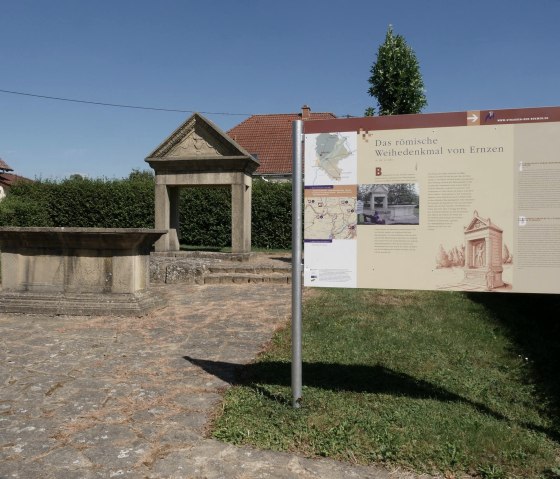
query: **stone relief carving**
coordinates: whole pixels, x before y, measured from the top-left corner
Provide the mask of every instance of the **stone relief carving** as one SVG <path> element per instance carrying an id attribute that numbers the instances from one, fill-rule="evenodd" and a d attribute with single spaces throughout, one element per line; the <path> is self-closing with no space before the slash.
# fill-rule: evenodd
<path id="1" fill-rule="evenodd" d="M 474 267 L 484 267 L 485 265 L 485 244 L 483 240 L 476 245 L 475 250 L 475 258 Z"/>
<path id="2" fill-rule="evenodd" d="M 211 145 L 202 137 L 193 131 L 178 144 L 173 147 L 166 156 L 173 157 L 202 156 L 214 156 L 219 155 L 218 150 Z"/>
<path id="3" fill-rule="evenodd" d="M 473 230 L 485 227 L 487 226 L 486 224 L 479 220 L 476 220 L 476 221 L 472 223 L 469 229 Z"/>
<path id="4" fill-rule="evenodd" d="M 225 142 L 221 136 L 210 127 L 203 124 L 197 124 L 197 117 L 193 116 L 167 139 L 164 144 L 151 154 L 155 158 L 176 157 L 195 156 L 238 155 L 239 153 L 235 148 Z"/>

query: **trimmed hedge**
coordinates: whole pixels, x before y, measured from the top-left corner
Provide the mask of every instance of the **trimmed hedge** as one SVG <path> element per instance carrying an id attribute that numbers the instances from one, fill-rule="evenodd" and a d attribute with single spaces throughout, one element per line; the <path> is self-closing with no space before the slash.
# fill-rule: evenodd
<path id="1" fill-rule="evenodd" d="M 51 221 L 46 208 L 43 204 L 38 202 L 31 198 L 14 194 L 10 194 L 4 200 L 0 201 L 0 226 L 18 226 L 16 227 L 33 226 L 41 227 L 48 226 L 52 226 Z"/>
<path id="2" fill-rule="evenodd" d="M 278 183 L 266 182 L 262 180 L 253 180 L 252 211 L 252 243 L 255 247 L 271 249 L 291 249 L 292 221 L 292 187 L 291 182 Z"/>
<path id="3" fill-rule="evenodd" d="M 197 187 L 193 188 L 182 188 L 180 195 L 180 229 L 179 236 L 181 244 L 215 247 L 222 247 L 231 246 L 231 197 L 230 188 L 226 187 Z"/>
<path id="4" fill-rule="evenodd" d="M 154 223 L 154 189 L 153 176 L 134 172 L 125 180 L 89 179 L 75 177 L 58 182 L 50 181 L 38 181 L 31 183 L 18 183 L 11 188 L 8 195 L 0 204 L 0 224 L 16 226 L 89 227 L 107 227 L 152 228 Z M 23 215 L 23 219 L 7 213 L 13 209 L 13 205 L 23 201 L 33 211 L 41 211 L 35 216 L 43 220 L 40 225 L 29 214 Z"/>
<path id="5" fill-rule="evenodd" d="M 154 175 L 148 171 L 133 171 L 127 179 L 88 179 L 74 177 L 57 182 L 42 180 L 31 183 L 18 183 L 11 188 L 6 198 L 0 202 L 0 226 L 102 227 L 113 228 L 154 228 Z M 198 246 L 221 247 L 231 246 L 231 198 L 230 187 L 182 188 L 180 202 L 181 225 L 179 234 L 181 243 Z M 252 245 L 259 248 L 286 249 L 291 248 L 291 183 L 270 183 L 257 179 L 253 180 L 252 211 Z"/>

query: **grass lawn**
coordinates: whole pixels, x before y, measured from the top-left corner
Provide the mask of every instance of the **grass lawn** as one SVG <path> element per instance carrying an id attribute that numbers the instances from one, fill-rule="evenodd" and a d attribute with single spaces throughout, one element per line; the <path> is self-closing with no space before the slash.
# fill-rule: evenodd
<path id="1" fill-rule="evenodd" d="M 290 370 L 290 327 L 278 332 L 267 351 L 253 364 L 239 369 L 236 384 L 227 392 L 223 409 L 215 418 L 213 437 L 229 442 L 276 450 L 294 451 L 309 456 L 323 456 L 364 464 L 384 463 L 423 472 L 444 474 L 451 478 L 465 474 L 485 478 L 560 478 L 560 299 L 559 295 L 471 294 L 454 292 L 318 289 L 306 292 L 303 317 L 303 402 L 300 410 L 291 409 Z"/>

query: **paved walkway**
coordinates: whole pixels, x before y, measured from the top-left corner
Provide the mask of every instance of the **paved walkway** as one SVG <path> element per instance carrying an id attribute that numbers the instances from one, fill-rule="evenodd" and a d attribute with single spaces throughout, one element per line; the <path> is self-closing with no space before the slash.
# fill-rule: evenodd
<path id="1" fill-rule="evenodd" d="M 83 317 L 49 317 L 3 314 L 0 318 L 0 478 L 198 478 L 388 478 L 412 476 L 370 467 L 359 467 L 324 459 L 306 459 L 290 454 L 267 452 L 235 447 L 207 438 L 204 432 L 212 412 L 221 403 L 221 394 L 228 383 L 206 372 L 185 357 L 242 364 L 252 360 L 278 327 L 286 322 L 290 311 L 290 285 L 261 284 L 257 285 L 215 285 L 201 286 L 165 285 L 155 287 L 169 299 L 169 306 L 145 318 Z"/>

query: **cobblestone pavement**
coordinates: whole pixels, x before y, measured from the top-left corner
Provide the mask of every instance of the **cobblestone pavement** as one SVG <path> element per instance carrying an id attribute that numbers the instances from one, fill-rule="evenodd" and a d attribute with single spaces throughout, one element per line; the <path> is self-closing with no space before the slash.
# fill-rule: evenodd
<path id="1" fill-rule="evenodd" d="M 251 361 L 271 337 L 274 331 L 288 320 L 291 290 L 289 285 L 213 285 L 205 286 L 163 285 L 154 288 L 168 297 L 169 306 L 144 318 L 88 317 L 50 317 L 5 314 L 0 316 L 0 478 L 206 478 L 389 478 L 410 476 L 375 468 L 355 466 L 324 459 L 308 459 L 289 454 L 268 452 L 236 447 L 207 438 L 204 433 L 212 411 L 221 403 L 221 394 L 228 383 L 206 372 L 185 357 L 240 364 Z"/>

